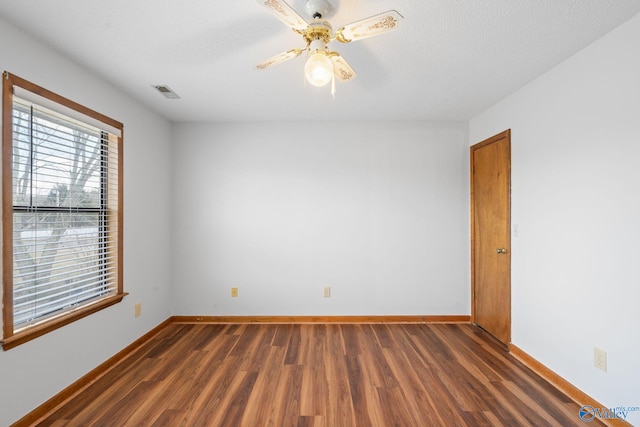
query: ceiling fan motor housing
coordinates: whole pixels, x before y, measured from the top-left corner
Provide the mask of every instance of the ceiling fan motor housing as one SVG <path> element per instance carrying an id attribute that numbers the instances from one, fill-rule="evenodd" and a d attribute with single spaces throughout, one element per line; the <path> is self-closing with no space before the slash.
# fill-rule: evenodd
<path id="1" fill-rule="evenodd" d="M 314 46 L 318 46 L 317 42 L 321 42 L 321 48 L 325 48 L 331 39 L 332 35 L 332 27 L 329 22 L 321 19 L 316 19 L 310 23 L 308 28 L 303 35 L 308 44 L 311 49 L 314 49 Z"/>

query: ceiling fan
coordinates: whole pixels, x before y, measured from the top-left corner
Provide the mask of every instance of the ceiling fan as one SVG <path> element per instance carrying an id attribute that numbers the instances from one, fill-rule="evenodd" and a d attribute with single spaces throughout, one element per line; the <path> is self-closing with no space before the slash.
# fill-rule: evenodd
<path id="1" fill-rule="evenodd" d="M 257 69 L 265 69 L 299 56 L 306 51 L 307 59 L 304 69 L 306 79 L 310 84 L 320 87 L 332 82 L 332 93 L 335 93 L 335 79 L 345 82 L 355 78 L 356 74 L 352 68 L 339 53 L 328 48 L 329 42 L 336 40 L 343 43 L 347 43 L 382 34 L 397 28 L 399 20 L 403 18 L 397 11 L 392 10 L 342 26 L 334 32 L 330 23 L 324 19 L 332 7 L 326 0 L 307 0 L 305 8 L 312 20 L 308 22 L 303 18 L 288 4 L 283 0 L 256 0 L 282 21 L 303 37 L 307 47 L 301 48 L 295 48 L 271 57 L 257 65 Z"/>

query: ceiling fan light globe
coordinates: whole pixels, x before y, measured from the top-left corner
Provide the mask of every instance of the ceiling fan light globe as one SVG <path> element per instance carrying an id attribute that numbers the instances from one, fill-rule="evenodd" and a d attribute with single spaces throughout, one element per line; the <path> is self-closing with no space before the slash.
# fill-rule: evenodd
<path id="1" fill-rule="evenodd" d="M 317 51 L 308 58 L 305 65 L 305 75 L 308 82 L 314 86 L 319 87 L 324 86 L 332 80 L 334 71 L 332 62 L 326 54 L 320 51 Z"/>

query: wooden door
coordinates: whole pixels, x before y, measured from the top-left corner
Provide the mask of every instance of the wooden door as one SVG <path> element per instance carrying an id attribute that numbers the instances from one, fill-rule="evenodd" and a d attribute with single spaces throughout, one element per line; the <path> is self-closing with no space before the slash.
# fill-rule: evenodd
<path id="1" fill-rule="evenodd" d="M 510 265 L 511 261 L 510 238 L 510 131 L 508 130 L 471 147 L 470 152 L 471 176 L 471 208 L 472 282 L 472 320 L 507 346 L 511 342 L 511 298 Z"/>

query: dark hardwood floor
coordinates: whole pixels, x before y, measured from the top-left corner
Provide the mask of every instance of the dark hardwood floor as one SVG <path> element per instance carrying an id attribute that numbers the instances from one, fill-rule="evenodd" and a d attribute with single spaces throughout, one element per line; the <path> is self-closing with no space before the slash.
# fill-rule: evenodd
<path id="1" fill-rule="evenodd" d="M 522 365 L 478 327 L 464 324 L 171 324 L 130 356 L 40 423 L 44 426 L 409 426 L 559 426 L 584 425 L 578 414 L 579 406 Z M 589 425 L 602 425 L 597 419 Z"/>

